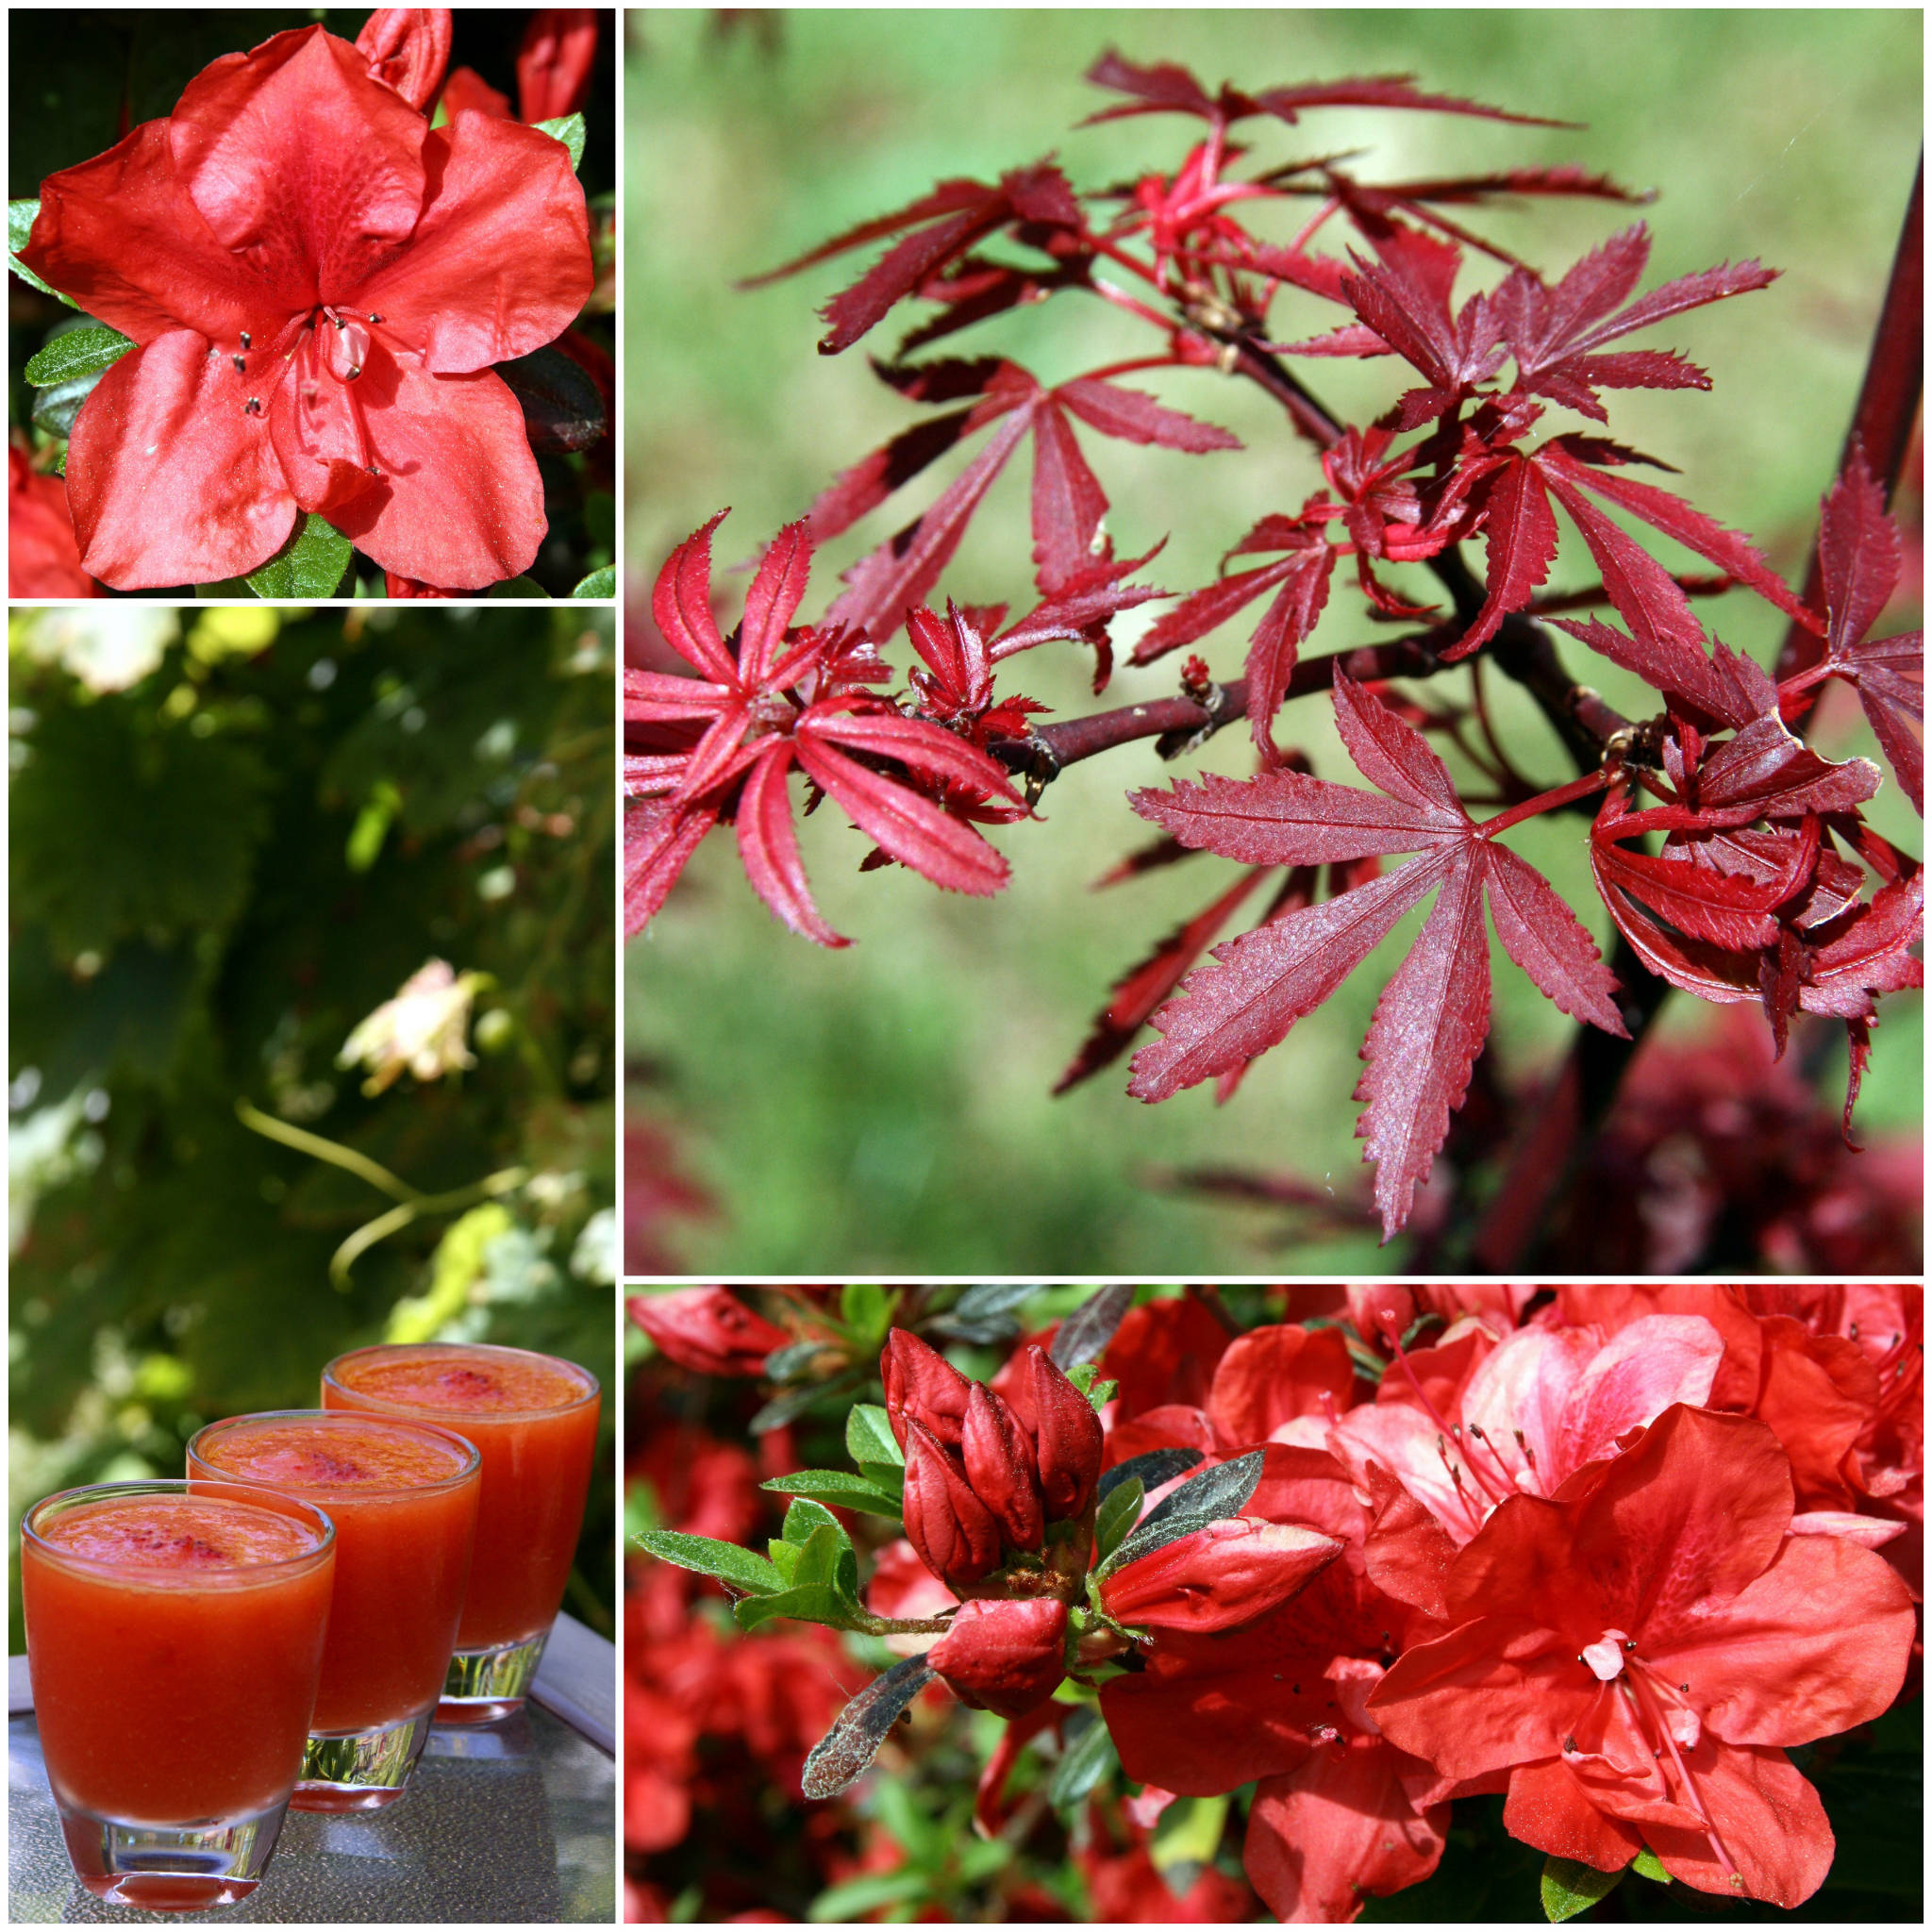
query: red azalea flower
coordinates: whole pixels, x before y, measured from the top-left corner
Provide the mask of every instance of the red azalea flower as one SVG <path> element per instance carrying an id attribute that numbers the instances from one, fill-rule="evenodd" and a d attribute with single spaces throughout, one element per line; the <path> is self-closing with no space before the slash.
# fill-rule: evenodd
<path id="1" fill-rule="evenodd" d="M 723 1287 L 702 1287 L 664 1293 L 632 1295 L 626 1304 L 631 1317 L 671 1360 L 698 1373 L 733 1376 L 758 1376 L 768 1355 L 793 1340 Z"/>
<path id="2" fill-rule="evenodd" d="M 1405 1651 L 1368 1700 L 1368 1710 L 1395 1743 L 1459 1780 L 1508 1775 L 1505 1824 L 1514 1836 L 1549 1853 L 1614 1872 L 1647 1845 L 1673 1875 L 1703 1890 L 1796 1906 L 1818 1889 L 1829 1868 L 1835 1841 L 1817 1795 L 1781 1748 L 1840 1732 L 1882 1714 L 1900 1689 L 1914 1634 L 1909 1593 L 1878 1555 L 1830 1536 L 1793 1535 L 1790 1468 L 1774 1435 L 1756 1421 L 1674 1405 L 1580 1494 L 1562 1501 L 1509 1496 L 1450 1564 L 1442 1585 L 1449 1632 Z"/>
<path id="3" fill-rule="evenodd" d="M 1374 1588 L 1364 1568 L 1365 1513 L 1335 1458 L 1319 1450 L 1271 1444 L 1249 1515 L 1317 1527 L 1343 1548 L 1290 1600 L 1242 1629 L 1218 1634 L 1162 1629 L 1144 1652 L 1144 1669 L 1108 1683 L 1101 1706 L 1127 1775 L 1192 1796 L 1224 1792 L 1258 1778 L 1243 1857 L 1248 1876 L 1278 1917 L 1289 1923 L 1343 1923 L 1357 1917 L 1367 1895 L 1388 1895 L 1429 1875 L 1442 1854 L 1451 1786 L 1384 1737 L 1365 1704 L 1393 1652 L 1422 1619 Z"/>
<path id="4" fill-rule="evenodd" d="M 82 569 L 63 479 L 35 471 L 26 454 L 17 446 L 8 445 L 8 595 L 19 598 L 72 599 L 99 597 L 101 589 Z"/>
<path id="5" fill-rule="evenodd" d="M 170 118 L 143 124 L 105 155 L 47 178 L 23 260 L 47 282 L 139 344 L 108 370 L 79 413 L 69 448 L 69 490 L 85 568 L 119 590 L 230 579 L 255 570 L 284 544 L 301 509 L 323 515 L 385 570 L 446 589 L 474 590 L 524 573 L 546 532 L 541 486 L 517 399 L 491 365 L 541 347 L 570 325 L 593 286 L 585 200 L 562 144 L 531 129 L 463 112 L 435 131 L 357 47 L 310 26 L 211 63 L 187 89 Z"/>

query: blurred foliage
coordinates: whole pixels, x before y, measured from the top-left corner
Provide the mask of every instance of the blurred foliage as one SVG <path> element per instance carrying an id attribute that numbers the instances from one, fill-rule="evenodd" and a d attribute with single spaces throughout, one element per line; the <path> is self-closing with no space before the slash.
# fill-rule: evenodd
<path id="1" fill-rule="evenodd" d="M 372 8 L 25 9 L 8 23 L 13 75 L 8 116 L 8 198 L 36 199 L 44 177 L 108 151 L 134 125 L 170 115 L 188 83 L 215 59 L 255 47 L 278 33 L 314 24 L 353 43 Z M 615 563 L 615 503 L 611 481 L 615 425 L 587 454 L 538 454 L 550 529 L 527 577 L 514 580 L 518 596 L 567 596 L 582 579 Z M 585 147 L 576 171 L 588 199 L 600 284 L 573 328 L 606 358 L 615 354 L 614 305 L 608 265 L 616 178 L 615 13 L 606 13 L 585 109 Z M 449 73 L 467 66 L 516 106 L 516 57 L 531 8 L 455 8 Z M 53 336 L 86 323 L 75 311 L 9 275 L 9 426 L 26 429 L 39 391 L 25 379 L 25 363 Z M 359 555 L 340 596 L 385 597 L 384 573 Z M 240 583 L 205 589 L 229 597 L 249 594 Z M 53 440 L 36 426 L 36 448 Z"/>
<path id="2" fill-rule="evenodd" d="M 791 12 L 743 18 L 661 10 L 628 14 L 628 357 L 654 375 L 626 415 L 628 598 L 636 615 L 670 547 L 727 503 L 720 562 L 746 559 L 833 477 L 919 415 L 867 372 L 863 350 L 889 355 L 905 325 L 894 316 L 854 354 L 820 358 L 816 308 L 876 259 L 883 243 L 753 292 L 732 287 L 958 175 L 989 179 L 1052 151 L 1083 189 L 1179 163 L 1197 129 L 1165 116 L 1073 131 L 1109 99 L 1080 78 L 1102 51 L 1190 63 L 1211 89 L 1413 70 L 1425 87 L 1589 125 L 1544 131 L 1427 114 L 1338 110 L 1251 133 L 1268 161 L 1366 148 L 1369 181 L 1570 161 L 1661 196 L 1641 211 L 1581 201 L 1503 208 L 1474 225 L 1551 272 L 1641 215 L 1656 236 L 1649 282 L 1757 255 L 1785 273 L 1767 292 L 1675 322 L 1659 337 L 1711 371 L 1713 394 L 1618 394 L 1611 432 L 1679 466 L 1668 487 L 1759 540 L 1787 576 L 1801 578 L 1877 314 L 1922 134 L 1920 18 L 1880 11 L 1280 10 L 1005 11 Z M 1176 767 L 1139 743 L 1068 773 L 1044 797 L 1043 823 L 995 832 L 1016 877 L 992 903 L 947 896 L 898 868 L 858 876 L 867 844 L 832 810 L 802 824 L 799 844 L 824 918 L 859 943 L 829 956 L 782 932 L 755 900 L 727 837 L 708 838 L 666 910 L 627 955 L 626 1056 L 654 1127 L 677 1129 L 680 1166 L 716 1212 L 666 1237 L 693 1270 L 860 1272 L 1235 1273 L 1283 1266 L 1271 1223 L 1148 1191 L 1148 1173 L 1240 1161 L 1349 1195 L 1364 1174 L 1355 1133 L 1358 1046 L 1380 988 L 1411 941 L 1415 916 L 1252 1076 L 1224 1113 L 1204 1088 L 1154 1108 L 1125 1102 L 1124 1064 L 1058 1101 L 1047 1094 L 1119 974 L 1233 876 L 1210 858 L 1090 896 L 1090 883 L 1146 834 L 1121 794 L 1206 767 L 1243 774 L 1246 735 L 1233 730 Z M 1264 398 L 1205 370 L 1133 380 L 1244 437 L 1246 453 L 1096 452 L 1120 555 L 1173 535 L 1148 577 L 1173 590 L 1199 585 L 1260 511 L 1291 508 L 1320 478 Z M 1097 303 L 1064 298 L 957 337 L 948 352 L 1011 354 L 1048 381 L 1150 347 L 1145 332 Z M 1028 599 L 1026 485 L 1017 475 L 997 483 L 941 588 L 959 600 Z M 1865 1138 L 1919 1126 L 1923 1010 L 1914 995 L 1889 999 L 1858 1118 Z M 1487 1069 L 1512 1089 L 1544 1068 L 1575 1029 L 1494 953 L 1496 1004 Z M 1516 842 L 1603 941 L 1608 932 L 1574 818 L 1529 826 Z M 843 568 L 931 501 L 955 459 L 825 546 L 801 617 L 822 613 Z M 1006 683 L 1074 716 L 1094 708 L 1085 655 L 1047 647 L 1016 665 Z M 1558 783 L 1569 763 L 1524 695 L 1491 677 L 1492 712 L 1529 772 Z M 1304 1228 L 1291 1266 L 1353 1274 L 1378 1265 L 1374 1235 Z M 1322 706 L 1295 706 L 1279 729 L 1329 777 L 1353 778 Z M 1324 364 L 1318 391 L 1373 414 L 1392 396 L 1386 364 Z M 1767 659 L 1780 632 L 1775 611 L 1733 598 L 1708 608 L 1723 638 Z M 1854 704 L 1823 706 L 1815 741 L 1834 758 L 1872 748 Z M 1171 694 L 1173 662 L 1118 675 L 1103 705 Z M 1291 291 L 1275 310 L 1285 339 L 1329 325 L 1333 312 Z M 1920 823 L 1889 785 L 1874 820 L 1915 852 Z M 1324 651 L 1374 636 L 1341 599 L 1316 640 Z M 1710 1010 L 1674 994 L 1659 1029 L 1679 1038 L 1709 1025 Z M 1589 681 L 1629 708 L 1626 675 L 1592 658 Z M 1236 625 L 1211 639 L 1210 663 L 1231 672 L 1247 632 Z M 1818 1073 L 1822 1108 L 1841 1095 L 1842 1048 Z M 1557 567 L 1566 585 L 1589 569 L 1573 536 Z M 1473 261 L 1463 290 L 1501 272 Z"/>
<path id="3" fill-rule="evenodd" d="M 249 609 L 175 613 L 101 605 L 11 617 L 10 1521 L 40 1495 L 75 1483 L 180 1470 L 184 1441 L 207 1420 L 250 1409 L 316 1406 L 321 1367 L 337 1353 L 374 1341 L 441 1338 L 501 1342 L 560 1354 L 599 1374 L 610 1441 L 614 1209 L 611 685 L 614 652 L 610 613 L 394 606 L 329 615 Z M 433 957 L 476 975 L 471 1069 L 371 1094 L 336 1058 L 349 1034 Z M 455 1196 L 371 1244 L 337 1289 L 329 1263 L 345 1239 L 396 1204 L 364 1177 L 243 1125 L 242 1102 L 288 1131 L 379 1164 L 419 1194 Z M 609 1634 L 614 1486 L 603 1456 L 566 1607 Z"/>

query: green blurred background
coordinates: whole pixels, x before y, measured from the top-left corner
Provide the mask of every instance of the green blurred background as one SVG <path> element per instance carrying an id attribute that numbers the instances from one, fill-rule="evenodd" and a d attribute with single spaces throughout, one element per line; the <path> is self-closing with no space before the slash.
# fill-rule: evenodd
<path id="1" fill-rule="evenodd" d="M 1107 47 L 1248 87 L 1412 70 L 1425 88 L 1588 124 L 1581 132 L 1514 127 L 1444 116 L 1334 110 L 1245 130 L 1267 164 L 1367 146 L 1355 170 L 1369 181 L 1571 161 L 1661 197 L 1641 212 L 1586 201 L 1496 210 L 1472 224 L 1550 274 L 1641 213 L 1656 236 L 1647 284 L 1754 254 L 1786 273 L 1768 291 L 1681 318 L 1637 341 L 1680 349 L 1712 373 L 1714 392 L 1615 395 L 1610 432 L 1679 468 L 1666 485 L 1757 541 L 1798 580 L 1850 411 L 1908 192 L 1922 127 L 1922 17 L 1914 11 L 1257 11 L 642 13 L 627 14 L 626 552 L 634 613 L 669 547 L 727 503 L 719 562 L 744 560 L 833 476 L 917 416 L 870 375 L 862 352 L 889 354 L 908 322 L 895 313 L 852 354 L 820 358 L 816 308 L 870 266 L 883 243 L 751 293 L 731 287 L 958 175 L 987 178 L 1052 151 L 1083 189 L 1177 165 L 1196 128 L 1172 116 L 1071 131 L 1109 99 L 1079 77 Z M 675 1237 L 694 1271 L 1241 1272 L 1257 1266 L 1256 1217 L 1149 1190 L 1147 1169 L 1227 1160 L 1357 1188 L 1356 1055 L 1377 992 L 1412 936 L 1414 918 L 1217 1111 L 1206 1088 L 1150 1109 L 1124 1097 L 1124 1063 L 1058 1102 L 1047 1095 L 1117 975 L 1233 874 L 1206 860 L 1090 897 L 1088 883 L 1146 832 L 1121 795 L 1197 769 L 1246 770 L 1245 733 L 1228 731 L 1201 758 L 1164 767 L 1144 743 L 1074 769 L 1050 789 L 1042 824 L 996 832 L 1015 882 L 991 905 L 946 895 L 899 868 L 858 878 L 865 843 L 830 809 L 802 826 L 802 848 L 823 912 L 858 944 L 830 955 L 780 930 L 748 891 L 728 839 L 707 840 L 668 908 L 626 955 L 631 1112 L 668 1127 L 718 1212 Z M 1174 591 L 1199 585 L 1258 513 L 1296 507 L 1320 476 L 1260 395 L 1194 370 L 1133 379 L 1172 404 L 1237 430 L 1247 450 L 1200 458 L 1083 439 L 1114 506 L 1108 524 L 1124 557 L 1173 533 L 1149 577 Z M 1066 297 L 957 337 L 945 353 L 1008 353 L 1049 381 L 1155 346 L 1153 335 L 1093 302 Z M 1024 458 L 992 490 L 941 592 L 1030 607 Z M 1917 995 L 1889 999 L 1859 1119 L 1868 1136 L 1920 1122 L 1922 1035 Z M 1491 1050 L 1512 1083 L 1546 1064 L 1573 1029 L 1499 954 Z M 958 470 L 951 458 L 825 549 L 802 616 L 822 612 L 843 568 L 922 508 Z M 1604 938 L 1574 821 L 1513 840 Z M 1002 681 L 1072 716 L 1095 708 L 1077 655 L 1048 646 Z M 1386 364 L 1328 363 L 1314 386 L 1338 408 L 1373 415 L 1394 395 Z M 1500 709 L 1529 770 L 1556 783 L 1570 768 L 1526 703 L 1501 683 Z M 1332 777 L 1350 774 L 1322 706 L 1299 705 L 1278 729 Z M 1734 596 L 1707 622 L 1765 660 L 1780 634 L 1774 613 Z M 1306 1241 L 1285 1265 L 1346 1273 L 1377 1265 L 1372 1236 Z M 1358 597 L 1337 591 L 1313 649 L 1372 641 Z M 1333 310 L 1291 291 L 1271 317 L 1283 341 L 1332 325 Z M 1855 708 L 1832 704 L 1815 736 L 1833 756 L 1871 747 Z M 1173 662 L 1119 675 L 1100 706 L 1174 691 Z M 1920 824 L 1890 784 L 1873 816 L 1914 851 Z M 1208 641 L 1216 675 L 1232 675 L 1253 624 L 1241 620 Z M 1591 658 L 1588 680 L 1642 714 L 1653 708 L 1614 668 Z M 1556 582 L 1582 583 L 1589 560 L 1567 525 Z M 1662 1028 L 1698 1030 L 1711 1010 L 1674 994 Z M 1842 1049 L 1832 1048 L 1823 1087 L 1840 1092 Z M 732 622 L 744 579 L 720 574 Z M 1500 273 L 1477 258 L 1459 291 Z"/>
<path id="2" fill-rule="evenodd" d="M 184 1442 L 204 1422 L 236 1412 L 316 1406 L 325 1362 L 366 1341 L 451 1339 L 528 1346 L 583 1363 L 606 1389 L 603 1445 L 566 1607 L 608 1636 L 613 1629 L 614 1065 L 610 710 L 614 647 L 610 613 L 404 606 L 333 612 L 92 605 L 10 617 L 9 1524 L 39 1496 L 75 1484 L 182 1471 Z M 420 1081 L 408 1072 L 375 1096 L 337 1058 L 349 1034 L 432 958 L 480 976 L 466 1031 L 475 1066 Z M 396 1203 L 341 1160 L 373 1162 L 431 1203 L 381 1232 L 370 1225 Z M 284 1138 L 249 1130 L 237 1114 L 245 1101 Z"/>

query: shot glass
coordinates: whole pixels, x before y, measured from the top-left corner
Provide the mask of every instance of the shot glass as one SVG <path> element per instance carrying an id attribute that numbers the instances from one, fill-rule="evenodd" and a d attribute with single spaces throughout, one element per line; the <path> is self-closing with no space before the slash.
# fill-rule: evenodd
<path id="1" fill-rule="evenodd" d="M 21 1566 L 29 1670 L 43 1756 L 71 1859 L 82 1887 L 100 1899 L 152 1910 L 196 1910 L 239 1902 L 255 1890 L 269 1862 L 301 1764 L 321 1668 L 335 1562 L 335 1528 L 326 1514 L 306 1502 L 235 1485 L 170 1479 L 101 1484 L 58 1493 L 35 1505 L 22 1524 Z"/>
<path id="2" fill-rule="evenodd" d="M 538 1353 L 483 1344 L 427 1343 L 369 1347 L 338 1357 L 323 1372 L 323 1407 L 440 1424 L 471 1440 L 481 1457 L 481 1484 L 473 1557 L 453 1659 L 435 1719 L 441 1724 L 489 1723 L 520 1709 L 560 1605 L 579 1533 L 594 1454 L 601 1397 L 597 1378 L 575 1364 Z"/>
<path id="3" fill-rule="evenodd" d="M 425 1745 L 453 1652 L 469 1572 L 480 1486 L 480 1457 L 469 1441 L 442 1427 L 346 1412 L 291 1410 L 239 1416 L 205 1426 L 187 1446 L 190 1479 L 219 1479 L 294 1495 L 327 1510 L 337 1529 L 333 1592 L 320 1680 L 300 1778 L 291 1804 L 298 1811 L 375 1809 L 400 1798 Z"/>

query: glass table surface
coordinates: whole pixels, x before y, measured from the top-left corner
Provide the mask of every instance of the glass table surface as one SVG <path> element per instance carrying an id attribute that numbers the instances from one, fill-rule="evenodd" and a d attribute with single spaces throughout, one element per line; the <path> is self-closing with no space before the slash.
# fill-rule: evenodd
<path id="1" fill-rule="evenodd" d="M 614 1766 L 609 1751 L 535 1702 L 515 1718 L 489 1726 L 435 1729 L 404 1799 L 377 1812 L 356 1814 L 289 1813 L 264 1882 L 245 1903 L 199 1915 L 151 1913 L 106 1904 L 82 1890 L 73 1876 L 46 1778 L 34 1717 L 16 1701 L 9 1722 L 9 1923 L 251 1924 L 614 1922 L 615 1914 Z M 611 1648 L 579 1627 L 560 1648 L 584 1663 Z M 608 1669 L 603 1703 L 614 1695 L 614 1660 Z"/>

